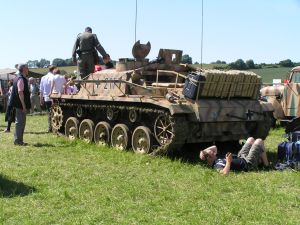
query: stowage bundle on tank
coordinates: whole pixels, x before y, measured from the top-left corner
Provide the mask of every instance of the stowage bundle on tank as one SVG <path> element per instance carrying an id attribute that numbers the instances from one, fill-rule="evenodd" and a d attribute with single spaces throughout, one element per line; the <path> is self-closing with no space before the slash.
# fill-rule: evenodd
<path id="1" fill-rule="evenodd" d="M 207 70 L 202 73 L 203 79 L 204 81 L 201 88 L 200 93 L 202 97 L 218 97 L 222 98 L 243 97 L 253 99 L 258 99 L 259 94 L 259 90 L 261 86 L 261 77 L 252 72 L 232 70 L 228 71 L 211 70 Z"/>
<path id="2" fill-rule="evenodd" d="M 121 59 L 117 64 L 115 69 L 103 70 L 89 75 L 88 79 L 76 81 L 81 84 L 80 90 L 76 95 L 56 94 L 50 95 L 54 103 L 52 109 L 52 122 L 53 130 L 64 134 L 71 139 L 78 137 L 88 142 L 95 142 L 99 144 L 107 144 L 122 150 L 131 148 L 138 153 L 162 152 L 167 153 L 178 150 L 186 143 L 221 142 L 230 141 L 237 142 L 241 139 L 250 136 L 265 138 L 268 134 L 271 124 L 270 120 L 273 109 L 270 104 L 258 100 L 261 78 L 252 72 L 236 71 L 198 70 L 190 65 L 180 64 L 182 54 L 181 50 L 161 49 L 156 60 L 150 61 L 144 58 L 150 47 L 148 43 L 143 54 L 138 54 L 140 59 Z M 134 49 L 139 49 L 136 45 Z"/>

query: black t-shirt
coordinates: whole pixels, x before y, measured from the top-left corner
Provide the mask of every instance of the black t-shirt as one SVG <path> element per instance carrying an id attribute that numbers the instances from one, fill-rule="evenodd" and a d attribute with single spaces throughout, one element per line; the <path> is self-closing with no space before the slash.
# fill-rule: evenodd
<path id="1" fill-rule="evenodd" d="M 231 165 L 230 170 L 237 171 L 247 171 L 247 164 L 245 160 L 241 158 L 237 157 L 233 157 L 233 159 Z M 216 170 L 221 170 L 225 167 L 226 163 L 226 159 L 218 159 L 214 161 L 213 168 L 218 169 Z"/>

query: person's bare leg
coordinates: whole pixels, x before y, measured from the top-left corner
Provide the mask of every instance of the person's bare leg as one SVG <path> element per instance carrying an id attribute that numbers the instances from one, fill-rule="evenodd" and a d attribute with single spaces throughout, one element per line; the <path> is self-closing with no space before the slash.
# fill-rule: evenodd
<path id="1" fill-rule="evenodd" d="M 264 166 L 269 166 L 269 163 L 266 152 L 264 151 L 261 155 L 261 159 Z"/>
<path id="2" fill-rule="evenodd" d="M 266 151 L 263 140 L 259 139 L 256 140 L 260 141 L 257 143 L 260 144 L 262 146 L 263 152 L 261 154 L 261 160 L 264 166 L 269 166 L 269 162 L 267 156 Z"/>
<path id="3" fill-rule="evenodd" d="M 247 156 L 249 153 L 251 146 L 254 144 L 255 140 L 253 137 L 249 137 L 246 141 L 247 142 L 243 145 L 242 149 L 238 152 L 238 157 L 243 157 L 243 158 L 247 157 Z"/>
<path id="4" fill-rule="evenodd" d="M 264 147 L 264 143 L 262 139 L 256 139 L 253 144 L 248 154 L 245 158 L 245 159 L 248 164 L 250 170 L 254 169 L 258 169 L 257 168 L 260 163 L 264 163 L 265 166 L 269 165 L 268 164 L 268 162 Z"/>
<path id="5" fill-rule="evenodd" d="M 253 137 L 249 137 L 246 141 L 247 142 L 244 144 L 248 143 L 252 145 L 254 144 L 255 140 Z"/>

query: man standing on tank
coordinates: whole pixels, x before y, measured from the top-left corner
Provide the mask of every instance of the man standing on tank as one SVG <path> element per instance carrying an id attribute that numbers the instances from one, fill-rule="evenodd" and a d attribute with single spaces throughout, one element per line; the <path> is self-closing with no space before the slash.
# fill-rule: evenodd
<path id="1" fill-rule="evenodd" d="M 29 87 L 27 78 L 29 70 L 27 64 L 18 64 L 17 68 L 19 72 L 15 79 L 14 79 L 11 97 L 9 104 L 10 107 L 14 107 L 16 110 L 16 115 L 14 139 L 14 144 L 17 145 L 21 145 L 23 146 L 28 144 L 23 142 L 23 138 L 26 122 L 26 115 L 27 111 L 31 109 L 30 94 Z"/>
<path id="2" fill-rule="evenodd" d="M 79 34 L 76 39 L 73 49 L 72 54 L 72 59 L 75 64 L 76 62 L 78 66 L 78 70 L 82 80 L 84 78 L 89 74 L 94 72 L 94 68 L 97 63 L 99 60 L 98 54 L 97 53 L 97 49 L 101 55 L 106 57 L 109 56 L 104 49 L 100 43 L 96 35 L 92 33 L 92 29 L 90 27 L 86 27 L 84 32 Z M 78 56 L 78 61 L 76 57 L 76 56 L 76 52 Z"/>

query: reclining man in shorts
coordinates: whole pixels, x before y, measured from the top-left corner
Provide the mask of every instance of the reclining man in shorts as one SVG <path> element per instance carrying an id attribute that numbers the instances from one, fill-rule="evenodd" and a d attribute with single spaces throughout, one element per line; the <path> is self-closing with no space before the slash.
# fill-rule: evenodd
<path id="1" fill-rule="evenodd" d="M 230 170 L 237 171 L 246 171 L 253 170 L 257 169 L 258 165 L 262 163 L 264 166 L 268 167 L 269 163 L 267 157 L 264 147 L 263 139 L 254 139 L 253 137 L 249 137 L 244 145 L 240 151 L 239 151 L 237 156 L 233 156 L 232 153 L 227 153 L 225 159 L 217 159 L 217 146 L 211 146 L 201 151 L 199 156 L 201 160 L 206 161 L 208 165 L 216 169 L 222 174 L 227 175 Z"/>

